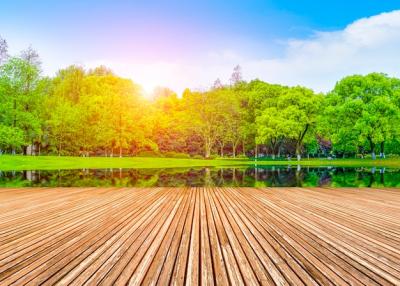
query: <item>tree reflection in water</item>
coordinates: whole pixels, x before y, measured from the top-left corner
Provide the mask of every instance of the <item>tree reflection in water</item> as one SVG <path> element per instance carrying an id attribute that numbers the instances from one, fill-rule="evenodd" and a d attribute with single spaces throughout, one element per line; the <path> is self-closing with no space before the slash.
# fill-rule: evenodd
<path id="1" fill-rule="evenodd" d="M 153 187 L 218 186 L 269 187 L 277 186 L 282 187 L 306 187 L 319 186 L 342 187 L 400 187 L 400 169 L 370 168 L 315 167 L 287 166 L 274 166 L 262 167 L 214 168 L 210 167 L 185 169 L 180 168 L 172 169 L 98 169 L 61 170 L 45 171 L 41 170 L 23 171 L 0 171 L 0 186 L 4 187 L 41 186 L 45 187 L 63 186 L 67 187 L 100 186 L 106 187 L 110 186 L 131 187 Z"/>

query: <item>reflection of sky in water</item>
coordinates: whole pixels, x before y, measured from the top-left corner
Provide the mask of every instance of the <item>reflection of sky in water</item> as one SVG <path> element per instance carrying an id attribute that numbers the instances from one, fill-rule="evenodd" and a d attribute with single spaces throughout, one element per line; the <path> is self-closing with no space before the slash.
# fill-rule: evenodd
<path id="1" fill-rule="evenodd" d="M 238 186 L 259 187 L 280 186 L 284 187 L 297 186 L 309 187 L 316 186 L 345 187 L 400 187 L 400 169 L 374 168 L 312 167 L 288 166 L 269 166 L 254 168 L 245 167 L 231 168 L 207 168 L 185 169 L 90 169 L 39 171 L 0 171 L 0 186 L 7 187 L 38 186 L 105 186 L 148 187 L 168 186 L 172 187 L 193 186 Z"/>

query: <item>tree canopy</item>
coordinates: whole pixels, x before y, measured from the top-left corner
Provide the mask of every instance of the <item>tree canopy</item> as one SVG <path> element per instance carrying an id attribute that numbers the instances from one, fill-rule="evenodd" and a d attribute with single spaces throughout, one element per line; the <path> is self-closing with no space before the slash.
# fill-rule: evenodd
<path id="1" fill-rule="evenodd" d="M 369 149 L 373 158 L 375 158 L 376 146 L 380 147 L 380 156 L 384 158 L 385 154 L 384 146 L 386 142 L 393 140 L 399 140 L 400 112 L 398 101 L 400 88 L 400 79 L 391 78 L 384 74 L 372 73 L 365 76 L 359 75 L 355 75 L 346 77 L 337 83 L 335 87 L 326 97 L 325 101 L 326 107 L 324 111 L 323 121 L 326 125 L 326 130 L 329 134 L 335 149 L 339 152 L 346 153 L 361 152 L 365 149 Z"/>
<path id="2" fill-rule="evenodd" d="M 387 153 L 400 154 L 400 80 L 381 73 L 373 73 L 365 75 L 351 75 L 340 80 L 328 94 L 318 94 L 306 87 L 298 86 L 292 87 L 267 83 L 260 80 L 244 81 L 240 65 L 234 68 L 229 83 L 225 84 L 217 78 L 208 90 L 185 90 L 181 96 L 166 87 L 157 88 L 151 98 L 144 97 L 140 86 L 129 79 L 120 77 L 103 65 L 89 70 L 75 64 L 59 70 L 53 78 L 42 76 L 38 53 L 30 47 L 18 56 L 9 56 L 6 41 L 0 38 L 0 153 L 47 154 L 90 156 L 96 155 L 109 156 L 126 156 L 130 155 L 147 156 L 169 155 L 174 156 L 202 156 L 208 158 L 215 156 L 268 156 L 274 157 L 309 156 L 365 156 L 369 152 L 374 159 L 377 151 L 382 158 Z"/>

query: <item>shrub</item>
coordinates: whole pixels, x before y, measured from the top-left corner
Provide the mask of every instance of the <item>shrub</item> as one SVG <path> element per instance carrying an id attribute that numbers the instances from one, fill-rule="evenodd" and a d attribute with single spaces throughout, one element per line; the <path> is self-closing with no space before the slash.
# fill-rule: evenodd
<path id="1" fill-rule="evenodd" d="M 153 151 L 142 151 L 137 154 L 138 157 L 163 157 L 163 154 L 159 153 L 161 152 Z"/>
<path id="2" fill-rule="evenodd" d="M 190 155 L 189 154 L 176 152 L 171 151 L 169 152 L 165 152 L 164 155 L 165 157 L 172 158 L 184 158 L 189 159 L 190 157 Z"/>
<path id="3" fill-rule="evenodd" d="M 400 155 L 398 154 L 388 154 L 387 153 L 386 158 L 400 158 Z"/>
<path id="4" fill-rule="evenodd" d="M 204 159 L 204 157 L 200 155 L 199 156 L 198 154 L 191 157 L 194 159 Z"/>
<path id="5" fill-rule="evenodd" d="M 236 159 L 248 159 L 248 156 L 241 154 L 240 154 L 236 156 Z"/>
<path id="6" fill-rule="evenodd" d="M 218 156 L 216 155 L 211 155 L 207 158 L 205 159 L 211 159 L 209 160 L 214 159 L 218 158 Z"/>

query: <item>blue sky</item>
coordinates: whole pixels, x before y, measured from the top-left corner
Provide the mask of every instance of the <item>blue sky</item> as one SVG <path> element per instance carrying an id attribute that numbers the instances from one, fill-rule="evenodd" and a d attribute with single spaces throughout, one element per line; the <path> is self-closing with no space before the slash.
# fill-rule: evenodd
<path id="1" fill-rule="evenodd" d="M 379 59 L 380 64 L 372 62 L 361 64 L 363 58 L 356 58 L 355 65 L 347 66 L 350 54 L 360 48 L 369 57 L 378 53 L 378 47 L 369 46 L 365 47 L 357 46 L 358 33 L 367 33 L 371 26 L 381 41 L 382 33 L 387 36 L 382 43 L 389 44 L 389 56 L 393 49 L 400 48 L 394 37 L 398 29 L 395 10 L 400 9 L 400 1 L 380 1 L 374 0 L 356 1 L 229 1 L 32 1 L 5 0 L 0 3 L 0 35 L 8 41 L 11 53 L 15 54 L 30 44 L 40 52 L 44 73 L 51 75 L 59 68 L 72 64 L 79 64 L 90 67 L 100 64 L 106 64 L 123 76 L 129 77 L 143 86 L 149 91 L 157 85 L 169 86 L 179 92 L 186 86 L 193 88 L 207 88 L 217 76 L 226 82 L 234 65 L 241 64 L 246 80 L 257 77 L 269 81 L 292 85 L 297 83 L 309 86 L 319 91 L 325 91 L 332 87 L 335 81 L 334 76 L 372 71 L 377 68 L 384 72 L 397 74 L 389 59 Z M 346 66 L 332 66 L 333 60 L 322 60 L 332 55 L 338 60 L 346 61 Z M 298 75 L 288 68 L 311 62 L 310 68 L 300 69 Z M 349 45 L 344 47 L 339 45 L 353 41 L 355 46 Z M 320 55 L 325 50 L 331 51 L 326 55 Z M 383 25 L 385 30 L 372 25 Z M 332 72 L 321 74 L 321 69 Z M 338 46 L 338 50 L 332 50 L 331 46 Z M 363 24 L 362 28 L 357 27 L 359 21 Z M 388 35 L 394 28 L 395 34 Z M 349 52 L 342 52 L 346 47 Z"/>

